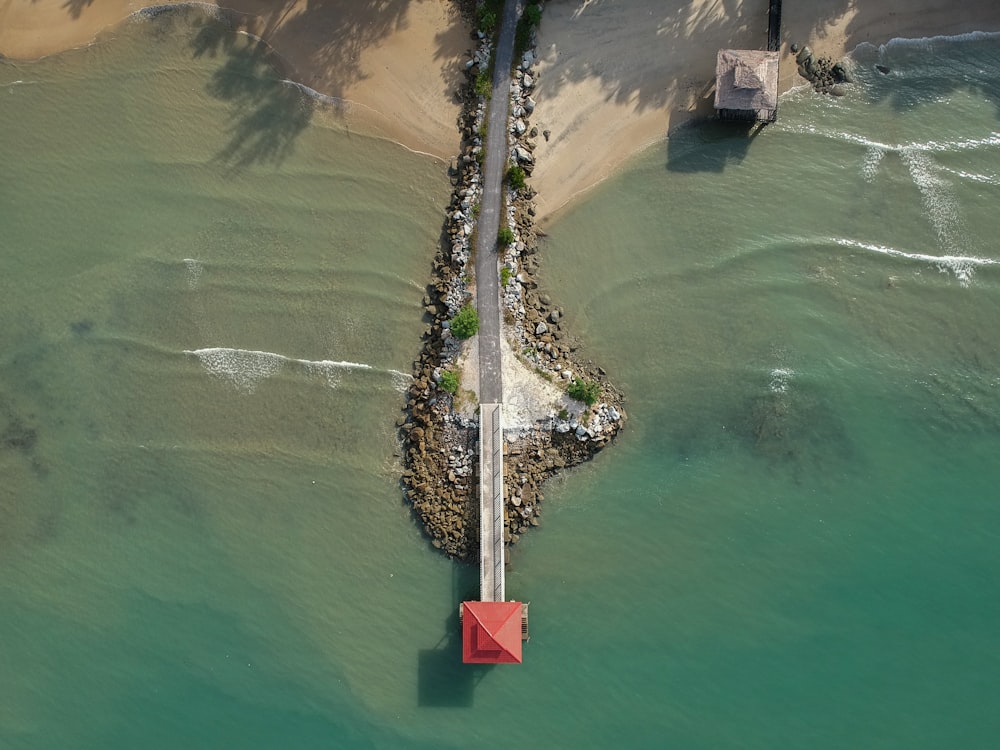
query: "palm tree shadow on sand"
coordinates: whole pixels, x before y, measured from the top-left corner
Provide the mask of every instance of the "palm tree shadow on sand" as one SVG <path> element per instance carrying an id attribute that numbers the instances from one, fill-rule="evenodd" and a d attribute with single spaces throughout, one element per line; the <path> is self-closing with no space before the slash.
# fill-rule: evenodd
<path id="1" fill-rule="evenodd" d="M 235 169 L 242 169 L 256 164 L 279 165 L 293 152 L 296 139 L 309 125 L 317 103 L 299 87 L 285 78 L 278 58 L 266 43 L 242 33 L 237 26 L 215 18 L 204 18 L 190 44 L 194 57 L 224 57 L 222 64 L 215 70 L 206 86 L 209 95 L 228 104 L 229 111 L 226 143 L 215 156 L 215 160 Z"/>

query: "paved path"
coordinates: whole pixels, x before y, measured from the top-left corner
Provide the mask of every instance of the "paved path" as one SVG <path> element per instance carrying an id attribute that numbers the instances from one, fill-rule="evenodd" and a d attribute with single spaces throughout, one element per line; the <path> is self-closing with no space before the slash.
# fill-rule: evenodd
<path id="1" fill-rule="evenodd" d="M 507 129 L 514 35 L 520 11 L 519 0 L 508 0 L 505 4 L 495 54 L 492 93 L 488 113 L 482 195 L 477 230 L 475 271 L 477 295 L 477 307 L 480 319 L 479 340 L 479 403 L 502 403 L 500 336 L 500 308 L 499 269 L 497 253 L 497 234 L 500 224 L 500 214 L 503 177 L 507 166 L 509 149 Z"/>
<path id="2" fill-rule="evenodd" d="M 505 601 L 504 558 L 503 440 L 501 358 L 501 312 L 497 247 L 497 234 L 499 229 L 503 178 L 508 162 L 508 115 L 514 35 L 520 10 L 519 0 L 506 0 L 495 53 L 492 92 L 488 113 L 482 195 L 477 230 L 475 274 L 479 320 L 480 480 L 480 569 L 481 579 L 480 600 L 485 601 Z"/>

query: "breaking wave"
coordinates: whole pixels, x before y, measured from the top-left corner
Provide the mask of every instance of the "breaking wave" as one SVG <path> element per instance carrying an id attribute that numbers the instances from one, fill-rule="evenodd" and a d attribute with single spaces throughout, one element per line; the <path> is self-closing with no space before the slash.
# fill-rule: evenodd
<path id="1" fill-rule="evenodd" d="M 937 256 L 928 254 L 908 252 L 894 248 L 842 238 L 835 238 L 834 242 L 839 245 L 868 251 L 892 257 L 921 261 L 934 265 L 943 273 L 953 273 L 962 286 L 968 286 L 972 279 L 976 268 L 988 266 L 1000 265 L 1000 261 L 991 259 L 972 256 L 952 255 Z"/>
<path id="2" fill-rule="evenodd" d="M 325 379 L 329 387 L 334 388 L 339 384 L 344 371 L 355 370 L 375 370 L 371 365 L 346 361 L 321 360 L 317 361 L 287 357 L 276 353 L 232 348 L 214 347 L 195 350 L 184 350 L 185 354 L 196 356 L 210 375 L 226 380 L 239 390 L 250 393 L 255 391 L 260 382 L 273 376 L 287 366 L 293 366 L 299 368 L 308 375 Z"/>

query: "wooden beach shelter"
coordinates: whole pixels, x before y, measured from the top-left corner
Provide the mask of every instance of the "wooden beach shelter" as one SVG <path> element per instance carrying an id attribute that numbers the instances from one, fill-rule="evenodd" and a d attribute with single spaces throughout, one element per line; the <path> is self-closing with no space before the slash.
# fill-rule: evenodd
<path id="1" fill-rule="evenodd" d="M 776 51 L 723 49 L 718 52 L 716 74 L 715 107 L 721 119 L 767 122 L 774 122 L 777 114 L 779 55 Z"/>
<path id="2" fill-rule="evenodd" d="M 463 663 L 522 663 L 522 602 L 513 602 L 466 601 L 462 603 Z"/>

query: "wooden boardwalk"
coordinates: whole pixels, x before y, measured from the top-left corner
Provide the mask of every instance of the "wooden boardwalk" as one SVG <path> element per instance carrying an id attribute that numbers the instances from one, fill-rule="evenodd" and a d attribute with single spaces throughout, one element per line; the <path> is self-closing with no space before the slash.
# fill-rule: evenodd
<path id="1" fill-rule="evenodd" d="M 480 413 L 480 601 L 505 601 L 504 550 L 504 497 L 502 404 L 481 404 Z"/>

